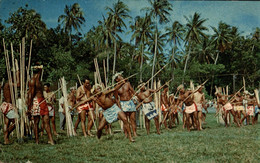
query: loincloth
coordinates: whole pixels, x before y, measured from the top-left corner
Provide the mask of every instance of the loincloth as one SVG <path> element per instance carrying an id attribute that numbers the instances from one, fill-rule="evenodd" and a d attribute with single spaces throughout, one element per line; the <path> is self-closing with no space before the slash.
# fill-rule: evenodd
<path id="1" fill-rule="evenodd" d="M 115 103 L 113 106 L 103 111 L 103 114 L 105 118 L 108 123 L 112 123 L 118 120 L 118 114 L 121 110 L 122 111 Z"/>
<path id="2" fill-rule="evenodd" d="M 196 102 L 197 109 L 198 111 L 202 111 L 203 107 L 202 108 L 202 104 L 197 104 Z"/>
<path id="3" fill-rule="evenodd" d="M 244 106 L 234 106 L 234 110 L 237 111 L 241 111 L 245 110 Z"/>
<path id="4" fill-rule="evenodd" d="M 10 111 L 14 109 L 13 105 L 11 103 L 3 102 L 1 106 L 0 105 L 0 109 L 5 116 L 9 111 Z"/>
<path id="5" fill-rule="evenodd" d="M 233 108 L 232 104 L 228 102 L 229 103 L 227 103 L 223 106 L 223 110 L 226 111 L 232 110 Z"/>
<path id="6" fill-rule="evenodd" d="M 142 110 L 143 112 L 149 120 L 153 119 L 154 117 L 158 116 L 158 114 L 156 110 L 154 102 L 149 102 L 151 103 L 143 103 L 142 106 Z"/>
<path id="7" fill-rule="evenodd" d="M 127 101 L 120 101 L 120 103 L 121 107 L 124 112 L 135 112 L 136 111 L 136 107 L 133 101 L 134 100 L 131 100 Z"/>
<path id="8" fill-rule="evenodd" d="M 254 106 L 252 104 L 251 106 L 247 106 L 246 113 L 247 115 L 252 116 L 254 115 Z"/>
<path id="9" fill-rule="evenodd" d="M 32 116 L 45 115 L 49 115 L 49 112 L 48 107 L 46 101 L 42 101 L 44 100 L 43 96 L 42 98 L 35 97 L 33 100 L 33 106 L 31 110 L 31 112 Z"/>
<path id="10" fill-rule="evenodd" d="M 47 104 L 49 113 L 49 116 L 55 116 L 55 110 L 53 106 L 49 104 Z"/>
<path id="11" fill-rule="evenodd" d="M 189 113 L 189 114 L 194 112 L 197 111 L 198 111 L 197 108 L 196 104 L 194 102 L 192 105 L 188 106 L 186 106 L 185 111 L 185 113 Z"/>
<path id="12" fill-rule="evenodd" d="M 14 108 L 12 104 L 10 103 L 3 102 L 1 106 L 0 105 L 0 109 L 5 116 L 9 119 L 14 119 L 19 117 L 18 115 L 14 110 Z"/>
<path id="13" fill-rule="evenodd" d="M 83 104 L 77 107 L 78 114 L 79 113 L 80 113 L 84 110 L 94 110 L 92 104 L 90 103 L 87 103 Z"/>

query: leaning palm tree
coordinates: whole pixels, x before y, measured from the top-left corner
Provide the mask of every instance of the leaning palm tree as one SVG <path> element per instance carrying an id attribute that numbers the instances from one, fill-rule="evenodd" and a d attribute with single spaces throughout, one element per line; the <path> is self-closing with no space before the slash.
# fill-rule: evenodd
<path id="1" fill-rule="evenodd" d="M 157 43 L 158 35 L 157 37 L 158 31 L 158 25 L 157 18 L 159 18 L 159 23 L 161 24 L 165 23 L 169 21 L 167 17 L 168 16 L 171 14 L 168 12 L 172 10 L 172 5 L 167 1 L 169 0 L 149 0 L 150 6 L 143 9 L 144 10 L 146 10 L 154 19 L 156 26 L 154 38 L 155 44 L 153 52 L 154 51 L 153 65 L 152 70 L 152 77 L 154 74 L 155 66 L 157 50 Z M 151 84 L 153 88 L 153 77 L 151 81 Z"/>
<path id="2" fill-rule="evenodd" d="M 71 41 L 71 37 L 72 31 L 73 29 L 77 31 L 81 28 L 81 26 L 85 21 L 84 14 L 78 3 L 75 3 L 71 6 L 66 5 L 64 11 L 65 14 L 59 16 L 58 20 L 59 24 L 61 22 L 63 26 L 64 31 L 69 34 L 70 38 L 70 43 Z"/>
<path id="3" fill-rule="evenodd" d="M 194 43 L 201 43 L 200 37 L 206 37 L 206 36 L 203 32 L 203 31 L 208 30 L 203 24 L 207 19 L 201 19 L 199 14 L 196 11 L 193 16 L 188 17 L 184 16 L 187 21 L 186 28 L 185 40 L 185 44 L 189 43 L 188 44 L 188 54 L 185 63 L 184 70 L 184 74 L 183 74 L 184 76 L 187 68 L 187 64 L 190 56 L 192 45 Z"/>
<path id="4" fill-rule="evenodd" d="M 106 8 L 108 16 L 108 23 L 111 28 L 113 32 L 113 35 L 116 35 L 117 32 L 123 32 L 123 31 L 122 27 L 127 28 L 126 24 L 124 23 L 124 19 L 129 18 L 131 18 L 128 13 L 129 11 L 129 10 L 128 6 L 124 3 L 122 1 L 118 0 L 117 3 L 113 4 L 113 8 L 107 7 Z M 114 48 L 114 55 L 113 70 L 113 74 L 115 73 L 116 55 L 116 39 L 113 40 Z M 116 38 L 115 36 L 114 38 Z"/>

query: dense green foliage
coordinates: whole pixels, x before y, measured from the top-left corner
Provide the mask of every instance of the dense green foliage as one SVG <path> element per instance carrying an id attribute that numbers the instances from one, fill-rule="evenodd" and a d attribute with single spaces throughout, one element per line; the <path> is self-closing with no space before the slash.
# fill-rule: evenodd
<path id="1" fill-rule="evenodd" d="M 241 77 L 245 77 L 246 81 L 247 89 L 251 90 L 260 85 L 260 67 L 259 65 L 260 57 L 259 26 L 254 29 L 249 29 L 252 35 L 244 36 L 239 32 L 238 28 L 220 21 L 218 27 L 206 27 L 205 23 L 207 19 L 202 18 L 198 12 L 191 15 L 184 16 L 187 20 L 186 24 L 181 24 L 176 21 L 172 23 L 161 24 L 169 20 L 169 11 L 175 8 L 166 1 L 151 0 L 150 5 L 143 9 L 143 16 L 137 15 L 133 17 L 135 21 L 131 21 L 127 4 L 119 1 L 111 6 L 106 7 L 107 14 L 103 16 L 103 20 L 98 20 L 98 25 L 93 27 L 86 33 L 82 33 L 81 25 L 85 24 L 90 25 L 87 20 L 85 20 L 83 12 L 77 3 L 71 6 L 65 6 L 64 12 L 57 20 L 60 24 L 55 28 L 47 28 L 40 15 L 37 11 L 26 6 L 20 8 L 16 11 L 5 21 L 8 25 L 8 28 L 0 23 L 0 37 L 5 39 L 7 49 L 10 49 L 10 43 L 14 43 L 15 57 L 19 59 L 19 47 L 22 37 L 26 37 L 26 54 L 29 54 L 30 40 L 33 39 L 32 63 L 33 65 L 39 60 L 44 66 L 44 81 L 56 83 L 60 77 L 64 76 L 71 84 L 77 81 L 76 75 L 79 74 L 81 78 L 89 78 L 94 82 L 94 73 L 95 69 L 93 59 L 98 58 L 101 76 L 104 82 L 103 61 L 106 63 L 109 83 L 111 84 L 112 68 L 115 63 L 115 71 L 124 71 L 125 77 L 137 72 L 140 73 L 130 80 L 135 87 L 139 81 L 145 81 L 149 79 L 154 65 L 155 73 L 166 64 L 169 64 L 161 73 L 156 76 L 156 80 L 160 79 L 163 83 L 171 78 L 175 78 L 171 85 L 171 90 L 175 90 L 178 85 L 183 82 L 188 86 L 191 79 L 197 84 L 210 79 L 206 86 L 207 94 L 212 94 L 214 86 L 224 86 L 229 85 L 231 92 L 238 89 L 243 85 Z M 6 73 L 4 57 L 0 58 L 0 71 L 1 77 L 7 77 Z M 210 29 L 214 30 L 214 34 L 208 35 L 204 32 Z M 3 44 L 1 39 L 0 46 L 0 53 L 3 57 Z M 125 39 L 129 34 L 131 38 L 129 42 Z M 233 85 L 233 75 L 235 75 L 235 85 Z M 131 28 L 127 28 L 128 20 Z"/>

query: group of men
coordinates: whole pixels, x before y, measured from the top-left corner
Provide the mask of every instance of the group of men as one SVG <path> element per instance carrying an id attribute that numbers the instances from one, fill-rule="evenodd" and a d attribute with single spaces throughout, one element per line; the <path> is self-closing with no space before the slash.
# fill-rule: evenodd
<path id="1" fill-rule="evenodd" d="M 162 123 L 167 130 L 172 124 L 176 125 L 176 119 L 179 125 L 179 110 L 183 115 L 183 128 L 187 127 L 188 131 L 192 128 L 198 130 L 203 130 L 202 124 L 205 120 L 206 114 L 202 112 L 203 108 L 207 111 L 205 96 L 203 92 L 203 85 L 199 85 L 196 90 L 187 89 L 185 90 L 183 85 L 178 86 L 176 93 L 169 95 L 168 83 L 155 90 L 147 88 L 146 83 L 142 83 L 137 87 L 138 91 L 135 91 L 129 81 L 123 77 L 122 73 L 117 73 L 112 77 L 116 83 L 113 88 L 105 88 L 101 85 L 97 84 L 92 87 L 88 79 L 84 80 L 83 84 L 77 88 L 72 88 L 67 99 L 61 98 L 59 102 L 60 127 L 63 131 L 65 127 L 65 117 L 64 100 L 67 100 L 72 118 L 77 114 L 77 119 L 74 126 L 75 133 L 80 122 L 84 137 L 93 136 L 91 130 L 95 124 L 96 117 L 95 110 L 99 105 L 99 123 L 97 129 L 97 137 L 101 138 L 103 128 L 109 128 L 109 125 L 118 120 L 122 120 L 125 137 L 134 142 L 134 137 L 137 137 L 136 112 L 142 110 L 145 116 L 145 125 L 147 134 L 150 134 L 150 120 L 154 119 L 157 134 L 160 134 L 160 126 Z M 36 143 L 40 143 L 38 133 L 46 130 L 50 144 L 54 144 L 51 128 L 52 127 L 54 135 L 58 135 L 56 130 L 55 119 L 55 114 L 54 103 L 56 102 L 55 93 L 50 91 L 50 85 L 45 83 L 44 87 L 40 81 L 40 77 L 42 73 L 42 66 L 34 69 L 34 74 L 30 80 L 28 85 L 29 87 L 28 92 L 27 103 L 29 119 L 33 121 L 33 127 Z M 230 103 L 227 96 L 217 93 L 218 101 L 218 108 L 224 110 L 225 122 L 227 121 L 227 114 L 230 113 L 234 116 L 234 119 L 238 126 L 248 117 L 249 113 L 239 108 L 243 102 L 243 99 L 238 93 Z M 14 119 L 18 116 L 14 111 L 14 107 L 12 104 L 11 95 L 8 82 L 4 87 L 4 101 L 0 108 L 4 115 L 5 122 L 4 135 L 4 143 L 9 145 L 9 136 L 15 127 Z M 153 94 L 161 90 L 163 89 L 160 99 L 163 118 L 160 124 L 159 121 L 159 112 L 156 108 L 153 99 Z M 246 98 L 248 110 L 256 105 L 255 101 L 250 98 Z M 39 131 L 39 123 L 42 119 L 42 126 Z M 240 112 L 245 116 L 241 120 Z M 86 118 L 88 119 L 87 126 L 85 126 Z M 179 91 L 178 98 L 176 96 Z M 51 120 L 52 125 L 49 124 Z M 234 108 L 232 104 L 236 106 Z"/>
<path id="2" fill-rule="evenodd" d="M 228 95 L 222 94 L 218 92 L 215 93 L 217 97 L 217 114 L 221 114 L 224 120 L 226 128 L 230 125 L 231 121 L 231 114 L 233 117 L 234 122 L 237 124 L 238 128 L 239 127 L 244 124 L 243 123 L 245 119 L 248 126 L 251 118 L 251 121 L 252 125 L 256 124 L 258 119 L 258 115 L 260 106 L 259 101 L 258 103 L 255 93 L 251 94 L 247 91 L 243 91 L 243 96 L 240 91 L 234 94 L 230 95 Z M 243 115 L 243 119 L 241 115 L 241 113 Z"/>

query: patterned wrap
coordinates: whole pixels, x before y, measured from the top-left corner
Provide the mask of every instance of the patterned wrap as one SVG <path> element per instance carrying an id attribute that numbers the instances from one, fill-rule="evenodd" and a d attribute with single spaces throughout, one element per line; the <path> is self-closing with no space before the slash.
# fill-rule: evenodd
<path id="1" fill-rule="evenodd" d="M 196 103 L 197 109 L 198 111 L 202 111 L 202 107 L 203 109 L 202 104 L 200 104 Z"/>
<path id="2" fill-rule="evenodd" d="M 153 102 L 149 102 L 151 103 L 143 103 L 142 106 L 142 110 L 145 115 L 146 115 L 149 120 L 150 120 L 156 117 L 157 115 L 158 117 L 158 114 L 155 107 L 155 103 Z"/>
<path id="3" fill-rule="evenodd" d="M 255 106 L 255 114 L 258 114 L 260 111 L 259 107 L 257 106 Z"/>
<path id="4" fill-rule="evenodd" d="M 8 112 L 14 109 L 13 105 L 11 103 L 3 102 L 1 106 L 0 107 L 0 111 L 1 109 L 2 113 L 6 115 Z"/>
<path id="5" fill-rule="evenodd" d="M 103 114 L 105 118 L 108 123 L 112 123 L 118 120 L 118 114 L 121 110 L 122 111 L 115 103 L 113 106 L 103 111 Z"/>
<path id="6" fill-rule="evenodd" d="M 18 118 L 18 117 L 17 113 L 15 113 L 13 105 L 10 103 L 3 102 L 1 106 L 0 105 L 0 109 L 5 116 L 9 119 L 13 119 Z"/>
<path id="7" fill-rule="evenodd" d="M 49 104 L 46 105 L 48 105 L 49 115 L 50 116 L 55 116 L 55 110 L 53 106 Z"/>
<path id="8" fill-rule="evenodd" d="M 226 111 L 234 109 L 233 108 L 232 104 L 228 102 L 229 103 L 227 103 L 223 106 L 223 110 Z"/>
<path id="9" fill-rule="evenodd" d="M 196 104 L 194 102 L 192 105 L 188 106 L 186 106 L 185 111 L 185 113 L 189 113 L 188 114 L 192 113 L 196 111 L 198 111 L 197 108 Z"/>
<path id="10" fill-rule="evenodd" d="M 246 113 L 246 114 L 250 116 L 254 116 L 254 106 L 252 104 L 251 106 L 247 106 Z"/>
<path id="11" fill-rule="evenodd" d="M 31 112 L 32 116 L 45 115 L 49 115 L 49 112 L 48 107 L 46 101 L 42 101 L 45 99 L 43 98 L 39 98 L 35 97 L 33 100 L 33 106 L 31 110 Z"/>
<path id="12" fill-rule="evenodd" d="M 135 112 L 136 111 L 136 107 L 133 101 L 134 100 L 131 100 L 127 101 L 120 101 L 120 103 L 121 107 L 124 112 Z"/>
<path id="13" fill-rule="evenodd" d="M 237 111 L 241 111 L 245 110 L 244 106 L 234 106 L 234 110 Z"/>
<path id="14" fill-rule="evenodd" d="M 80 113 L 84 110 L 93 110 L 93 107 L 91 103 L 87 103 L 83 104 L 78 107 L 77 108 L 78 113 Z"/>

